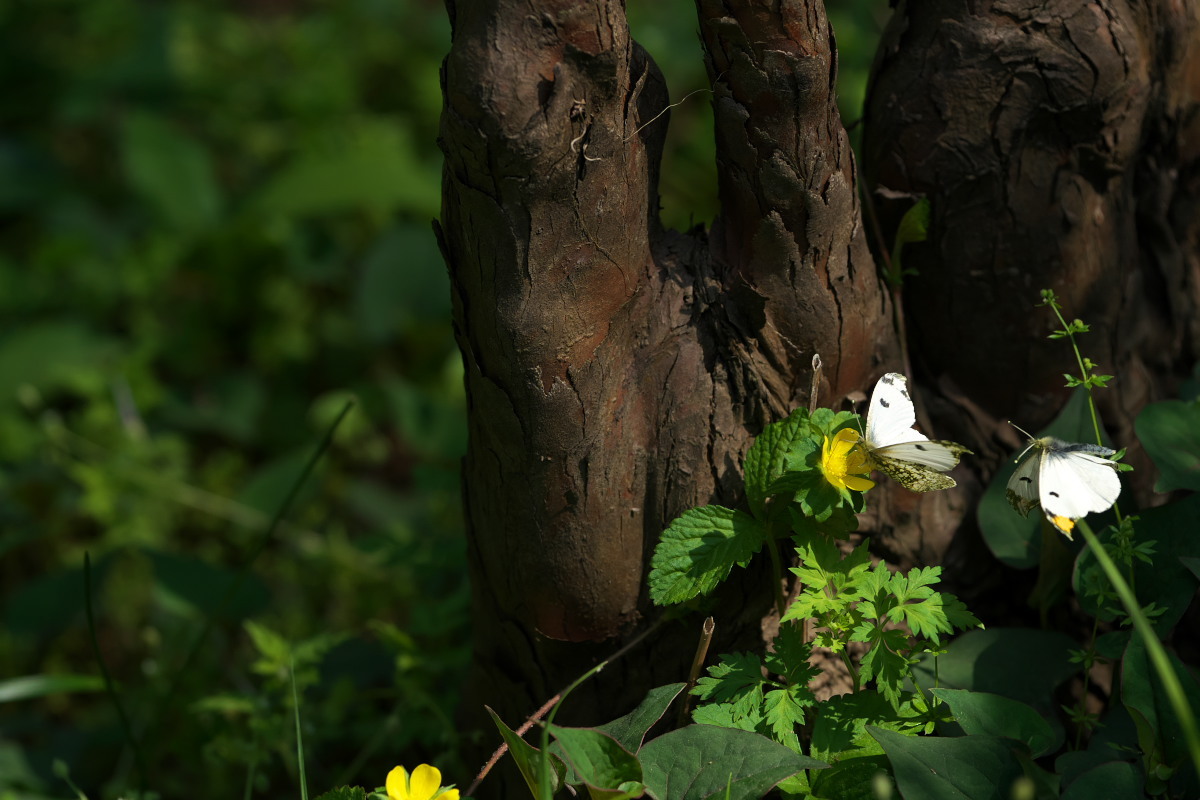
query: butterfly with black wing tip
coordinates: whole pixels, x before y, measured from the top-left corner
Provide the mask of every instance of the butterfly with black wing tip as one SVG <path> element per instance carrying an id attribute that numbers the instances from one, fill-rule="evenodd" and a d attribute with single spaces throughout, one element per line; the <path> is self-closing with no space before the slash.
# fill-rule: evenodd
<path id="1" fill-rule="evenodd" d="M 915 409 L 907 388 L 907 379 L 899 373 L 888 373 L 879 379 L 873 391 L 868 411 L 865 434 L 861 444 L 872 465 L 911 491 L 924 492 L 955 487 L 956 481 L 944 473 L 957 465 L 961 455 L 973 452 L 956 442 L 932 440 L 914 429 Z"/>
<path id="2" fill-rule="evenodd" d="M 1018 467 L 1007 483 L 1006 498 L 1013 507 L 1025 517 L 1033 507 L 1040 505 L 1047 519 L 1059 530 L 1070 537 L 1075 521 L 1091 513 L 1102 513 L 1115 503 L 1121 490 L 1117 463 L 1109 458 L 1117 451 L 1099 445 L 1080 443 L 1069 443 L 1054 437 L 1035 438 L 1026 433 L 1029 438 L 1028 445 L 1018 458 Z"/>

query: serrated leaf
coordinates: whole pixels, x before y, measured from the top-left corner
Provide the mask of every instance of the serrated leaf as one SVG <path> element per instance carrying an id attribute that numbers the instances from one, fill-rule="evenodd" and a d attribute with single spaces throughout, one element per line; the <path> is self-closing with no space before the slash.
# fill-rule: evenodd
<path id="1" fill-rule="evenodd" d="M 869 725 L 913 735 L 925 725 L 921 714 L 902 698 L 901 703 L 894 705 L 877 692 L 861 691 L 855 693 L 832 697 L 818 704 L 814 718 L 811 749 L 811 756 L 831 763 L 837 760 L 883 754 L 882 746 L 865 729 Z"/>
<path id="2" fill-rule="evenodd" d="M 798 439 L 812 435 L 806 409 L 797 409 L 787 418 L 767 426 L 754 442 L 745 458 L 744 471 L 747 500 L 755 516 L 761 519 L 765 516 L 765 502 L 772 493 L 772 484 L 784 474 L 784 460 Z"/>
<path id="3" fill-rule="evenodd" d="M 640 753 L 647 790 L 660 800 L 703 800 L 719 798 L 730 800 L 758 800 L 780 781 L 805 769 L 819 769 L 828 765 L 798 754 L 760 734 L 709 725 L 692 725 L 666 734 L 646 744 Z"/>
<path id="4" fill-rule="evenodd" d="M 805 686 L 791 686 L 786 688 L 772 690 L 766 693 L 763 700 L 764 719 L 775 740 L 797 750 L 800 745 L 792 743 L 796 740 L 796 727 L 805 723 L 805 708 L 813 704 L 812 695 Z"/>
<path id="5" fill-rule="evenodd" d="M 810 664 L 808 660 L 812 650 L 812 645 L 804 640 L 804 628 L 794 625 L 782 625 L 779 633 L 773 641 L 773 651 L 765 655 L 765 665 L 770 672 L 782 676 L 788 684 L 807 686 L 811 680 L 820 674 L 820 669 Z"/>
<path id="6" fill-rule="evenodd" d="M 652 559 L 649 580 L 651 600 L 659 605 L 680 603 L 710 592 L 726 578 L 734 565 L 743 565 L 762 547 L 766 532 L 757 520 L 744 512 L 713 505 L 690 509 L 671 523 L 663 533 Z"/>
<path id="7" fill-rule="evenodd" d="M 320 795 L 316 800 L 366 800 L 366 792 L 362 787 L 354 786 L 343 786 L 331 790 Z"/>

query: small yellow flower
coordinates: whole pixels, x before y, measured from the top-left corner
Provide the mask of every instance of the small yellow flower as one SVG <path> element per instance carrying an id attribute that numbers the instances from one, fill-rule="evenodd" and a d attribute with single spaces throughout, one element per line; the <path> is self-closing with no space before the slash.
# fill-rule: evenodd
<path id="1" fill-rule="evenodd" d="M 459 800 L 459 790 L 455 788 L 443 788 L 441 784 L 441 773 L 437 768 L 427 764 L 420 764 L 410 775 L 403 766 L 398 766 L 391 770 L 386 779 L 386 788 L 389 800 Z"/>
<path id="2" fill-rule="evenodd" d="M 871 464 L 866 454 L 857 446 L 860 438 L 858 432 L 848 428 L 839 431 L 831 438 L 825 438 L 820 467 L 827 481 L 839 490 L 850 489 L 861 492 L 871 488 L 876 484 L 865 477 L 871 470 Z"/>

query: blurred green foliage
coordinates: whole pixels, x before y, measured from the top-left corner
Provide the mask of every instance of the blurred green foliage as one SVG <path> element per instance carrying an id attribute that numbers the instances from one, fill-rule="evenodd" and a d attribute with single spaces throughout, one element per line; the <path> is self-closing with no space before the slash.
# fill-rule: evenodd
<path id="1" fill-rule="evenodd" d="M 0 796 L 73 797 L 55 762 L 93 799 L 136 787 L 135 763 L 99 682 L 83 616 L 83 557 L 91 554 L 98 643 L 149 758 L 149 787 L 165 796 L 240 796 L 248 782 L 256 792 L 291 791 L 297 780 L 290 681 L 281 671 L 297 670 L 309 784 L 316 791 L 344 782 L 377 785 L 395 763 L 435 763 L 461 784 L 476 765 L 457 764 L 453 712 L 469 653 L 465 551 L 457 469 L 465 444 L 465 402 L 450 321 L 450 288 L 429 222 L 439 212 L 438 68 L 450 40 L 441 0 L 0 0 L 0 642 Z M 666 222 L 677 228 L 711 220 L 715 208 L 710 99 L 701 92 L 673 110 L 663 190 Z M 630 8 L 634 31 L 666 71 L 673 101 L 706 85 L 692 2 L 636 0 Z M 324 431 L 351 396 L 359 400 L 289 517 L 224 610 L 221 601 Z M 217 624 L 193 663 L 182 661 L 211 614 Z M 842 78 L 871 58 L 866 44 L 850 55 L 843 44 Z M 879 11 L 879 0 L 855 0 L 855 8 Z"/>
<path id="2" fill-rule="evenodd" d="M 284 652 L 296 660 L 311 786 L 353 781 L 377 784 L 395 763 L 451 760 L 457 734 L 450 720 L 468 653 L 464 552 L 457 472 L 466 437 L 460 366 L 452 340 L 448 281 L 430 226 L 439 204 L 438 65 L 450 38 L 439 2 L 140 2 L 133 0 L 19 0 L 0 4 L 0 538 L 0 676 L 97 675 L 83 618 L 82 554 L 93 555 L 98 639 L 138 734 L 149 739 L 150 785 L 163 795 L 239 796 L 250 774 L 258 789 L 295 787 L 290 681 L 278 675 Z M 0 789 L 58 798 L 72 794 L 51 768 L 55 758 L 68 763 L 73 781 L 95 798 L 132 784 L 132 764 L 110 704 L 92 681 L 73 692 L 21 693 L 0 707 Z M 350 395 L 359 399 L 316 476 L 164 706 L 160 696 L 326 428 Z"/>

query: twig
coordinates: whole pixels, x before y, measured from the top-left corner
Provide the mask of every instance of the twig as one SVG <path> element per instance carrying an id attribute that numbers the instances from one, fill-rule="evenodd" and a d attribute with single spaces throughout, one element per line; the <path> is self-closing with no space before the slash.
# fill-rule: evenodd
<path id="1" fill-rule="evenodd" d="M 814 353 L 812 360 L 812 377 L 808 409 L 810 415 L 814 412 L 817 406 L 819 397 L 822 372 L 822 361 L 819 354 Z"/>
<path id="2" fill-rule="evenodd" d="M 477 788 L 484 778 L 509 749 L 507 743 L 503 743 L 492 755 L 480 771 L 464 795 L 469 797 L 474 795 Z M 522 736 L 558 703 L 565 689 L 556 694 L 548 700 L 515 731 L 518 736 Z M 668 616 L 664 615 L 648 628 L 625 645 L 606 660 L 607 664 L 617 660 L 633 648 L 667 621 Z"/>
<path id="3" fill-rule="evenodd" d="M 681 728 L 685 724 L 687 717 L 690 712 L 691 698 L 690 694 L 697 681 L 701 669 L 705 661 L 715 628 L 714 617 L 708 616 L 702 624 L 701 634 L 690 670 L 687 682 L 683 691 L 683 700 L 678 717 L 678 724 Z"/>

